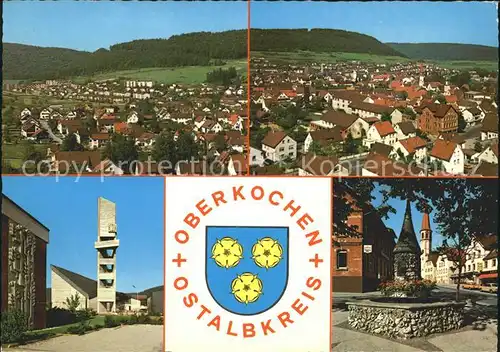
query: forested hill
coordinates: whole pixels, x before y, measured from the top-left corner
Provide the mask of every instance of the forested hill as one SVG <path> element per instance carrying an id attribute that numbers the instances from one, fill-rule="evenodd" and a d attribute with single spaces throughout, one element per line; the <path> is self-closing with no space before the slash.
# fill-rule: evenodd
<path id="1" fill-rule="evenodd" d="M 156 67 L 169 67 L 203 65 L 209 65 L 221 60 L 245 58 L 247 54 L 247 30 L 235 30 L 222 32 L 201 32 L 178 35 L 165 39 L 158 39 L 138 40 L 114 45 L 107 49 L 100 49 L 92 53 L 60 48 L 48 48 L 8 43 L 3 43 L 3 79 L 38 79 L 61 78 L 82 75 L 91 75 L 97 73 L 121 70 Z"/>
<path id="2" fill-rule="evenodd" d="M 263 51 L 290 52 L 302 50 L 316 52 L 338 52 L 365 53 L 377 55 L 394 56 L 405 56 L 387 45 L 370 36 L 358 33 L 341 30 L 329 29 L 252 29 L 250 36 L 250 45 L 251 51 Z"/>
<path id="3" fill-rule="evenodd" d="M 416 44 L 408 43 L 387 43 L 387 45 L 413 59 L 442 60 L 455 60 L 478 61 L 498 61 L 498 48 L 494 47 L 480 45 L 466 44 L 436 43 L 420 43 Z"/>

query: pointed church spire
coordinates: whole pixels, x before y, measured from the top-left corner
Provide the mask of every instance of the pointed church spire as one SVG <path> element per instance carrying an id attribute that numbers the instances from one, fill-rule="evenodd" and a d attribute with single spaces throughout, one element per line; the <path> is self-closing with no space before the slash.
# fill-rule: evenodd
<path id="1" fill-rule="evenodd" d="M 416 253 L 420 254 L 420 248 L 414 229 L 411 213 L 411 204 L 409 199 L 407 199 L 406 207 L 403 224 L 399 238 L 394 249 L 394 253 L 401 252 L 409 252 Z"/>

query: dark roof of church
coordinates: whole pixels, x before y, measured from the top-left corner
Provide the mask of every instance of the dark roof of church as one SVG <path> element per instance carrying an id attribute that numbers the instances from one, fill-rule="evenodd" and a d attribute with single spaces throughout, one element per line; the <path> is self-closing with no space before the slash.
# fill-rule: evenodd
<path id="1" fill-rule="evenodd" d="M 420 254 L 420 248 L 414 229 L 411 213 L 410 201 L 407 199 L 406 209 L 402 228 L 393 252 L 396 253 L 415 253 Z"/>

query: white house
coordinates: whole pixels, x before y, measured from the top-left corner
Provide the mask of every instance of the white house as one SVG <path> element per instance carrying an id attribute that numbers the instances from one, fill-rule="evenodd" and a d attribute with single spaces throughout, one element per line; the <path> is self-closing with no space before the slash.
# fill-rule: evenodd
<path id="1" fill-rule="evenodd" d="M 391 116 L 391 123 L 394 125 L 398 123 L 402 122 L 402 114 L 399 110 L 392 108 L 387 108 L 389 107 L 379 105 L 362 102 L 354 102 L 349 105 L 352 113 L 357 115 L 363 118 L 369 118 L 373 117 L 381 119 L 383 114 L 386 113 Z"/>
<path id="2" fill-rule="evenodd" d="M 477 107 L 472 107 L 462 110 L 462 114 L 466 123 L 468 127 L 471 126 L 475 125 L 481 121 L 482 121 L 485 116 L 485 113 Z"/>
<path id="3" fill-rule="evenodd" d="M 265 159 L 263 151 L 253 147 L 250 147 L 250 166 L 263 166 L 264 164 Z"/>
<path id="4" fill-rule="evenodd" d="M 373 124 L 368 130 L 366 137 L 363 141 L 363 145 L 370 148 L 373 143 L 377 142 L 388 145 L 393 146 L 396 142 L 397 138 L 397 134 L 389 121 L 380 121 Z"/>
<path id="5" fill-rule="evenodd" d="M 481 139 L 482 141 L 487 140 L 497 139 L 498 141 L 498 117 L 496 113 L 488 113 L 485 117 L 482 122 L 481 129 Z"/>
<path id="6" fill-rule="evenodd" d="M 396 131 L 398 140 L 403 139 L 411 138 L 416 136 L 416 129 L 412 121 L 405 121 L 401 122 L 394 125 L 394 130 Z"/>
<path id="7" fill-rule="evenodd" d="M 393 149 L 396 153 L 396 158 L 399 158 L 399 154 L 398 151 L 402 153 L 406 159 L 409 155 L 412 155 L 415 161 L 419 163 L 426 158 L 427 152 L 427 145 L 426 141 L 419 137 L 415 137 L 411 137 L 406 139 L 399 140 L 394 144 Z"/>
<path id="8" fill-rule="evenodd" d="M 275 162 L 283 160 L 288 158 L 295 159 L 297 155 L 297 142 L 285 133 L 286 132 L 280 131 L 275 132 L 271 131 L 263 138 L 262 143 L 262 150 L 265 154 L 266 158 L 271 160 Z"/>
<path id="9" fill-rule="evenodd" d="M 51 113 L 49 109 L 42 109 L 44 110 L 40 111 L 40 115 L 39 115 L 41 120 L 48 120 L 50 119 Z"/>
<path id="10" fill-rule="evenodd" d="M 487 148 L 478 155 L 477 158 L 478 162 L 484 161 L 490 163 L 494 164 L 498 164 L 498 143 L 495 143 Z"/>
<path id="11" fill-rule="evenodd" d="M 89 138 L 89 148 L 91 149 L 95 149 L 99 148 L 103 146 L 109 141 L 109 136 L 111 136 L 107 133 L 93 133 Z"/>
<path id="12" fill-rule="evenodd" d="M 135 124 L 139 122 L 139 115 L 136 111 L 132 111 L 128 116 L 127 121 L 128 124 Z"/>
<path id="13" fill-rule="evenodd" d="M 452 174 L 464 174 L 465 155 L 460 145 L 454 142 L 441 139 L 437 139 L 434 144 L 429 154 L 431 162 L 440 161 L 442 164 L 445 172 Z"/>
<path id="14" fill-rule="evenodd" d="M 369 128 L 369 123 L 359 117 L 355 115 L 347 114 L 343 112 L 331 110 L 331 111 L 326 112 L 319 120 L 310 122 L 309 130 L 326 129 L 333 129 L 334 127 L 338 127 L 342 129 L 347 134 L 349 132 L 354 139 L 361 138 L 364 134 L 366 135 Z"/>
<path id="15" fill-rule="evenodd" d="M 222 131 L 223 129 L 221 125 L 216 121 L 207 119 L 208 120 L 205 120 L 203 124 L 200 128 L 200 131 L 203 133 L 218 133 Z"/>

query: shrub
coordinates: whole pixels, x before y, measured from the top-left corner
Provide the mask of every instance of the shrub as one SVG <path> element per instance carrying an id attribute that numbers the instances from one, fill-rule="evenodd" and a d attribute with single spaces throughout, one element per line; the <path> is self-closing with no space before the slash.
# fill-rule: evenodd
<path id="1" fill-rule="evenodd" d="M 401 292 L 411 297 L 416 296 L 429 296 L 432 290 L 436 288 L 436 283 L 428 280 L 417 280 L 413 281 L 395 281 L 385 282 L 379 285 L 379 289 L 384 296 L 390 296 L 397 292 Z"/>
<path id="2" fill-rule="evenodd" d="M 1 313 L 1 339 L 2 343 L 6 343 L 15 342 L 19 341 L 27 330 L 27 319 L 26 315 L 22 312 L 18 310 L 12 310 Z"/>
<path id="3" fill-rule="evenodd" d="M 79 323 L 79 324 L 68 327 L 67 330 L 68 333 L 78 335 L 82 335 L 86 333 L 88 331 L 92 330 L 92 327 L 86 322 L 83 321 Z"/>
<path id="4" fill-rule="evenodd" d="M 103 326 L 105 325 L 97 324 L 93 326 L 94 330 L 99 330 L 105 327 Z"/>
<path id="5" fill-rule="evenodd" d="M 76 313 L 72 312 L 67 309 L 59 308 L 60 307 L 55 307 L 47 310 L 47 327 L 53 327 L 70 324 L 77 322 L 77 317 Z"/>
<path id="6" fill-rule="evenodd" d="M 85 309 L 83 309 L 76 311 L 76 320 L 80 322 L 81 321 L 85 321 L 90 319 L 97 314 L 91 309 L 87 308 Z"/>
<path id="7" fill-rule="evenodd" d="M 138 316 L 138 323 L 141 324 L 149 324 L 151 323 L 151 319 L 148 315 L 140 314 L 142 315 Z"/>
<path id="8" fill-rule="evenodd" d="M 132 324 L 137 324 L 139 323 L 139 319 L 137 315 L 133 314 L 135 315 L 130 316 L 129 320 L 129 324 L 134 325 Z"/>
<path id="9" fill-rule="evenodd" d="M 104 321 L 104 326 L 107 328 L 115 327 L 119 325 L 119 324 L 115 318 L 109 315 L 106 315 Z"/>

